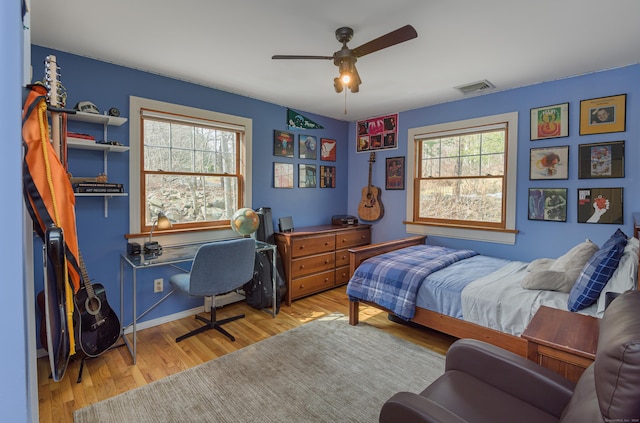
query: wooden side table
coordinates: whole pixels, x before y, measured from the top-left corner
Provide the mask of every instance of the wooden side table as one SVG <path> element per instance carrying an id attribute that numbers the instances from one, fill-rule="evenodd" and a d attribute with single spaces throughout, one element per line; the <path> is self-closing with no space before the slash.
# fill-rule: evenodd
<path id="1" fill-rule="evenodd" d="M 526 339 L 528 344 L 528 358 L 576 383 L 584 371 L 595 359 L 599 329 L 599 319 L 581 314 L 548 307 L 541 306 L 523 333 L 522 338 Z"/>

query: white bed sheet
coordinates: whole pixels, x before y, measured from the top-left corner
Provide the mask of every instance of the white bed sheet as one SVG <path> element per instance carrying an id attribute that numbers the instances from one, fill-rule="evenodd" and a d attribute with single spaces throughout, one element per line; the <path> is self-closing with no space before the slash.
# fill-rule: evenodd
<path id="1" fill-rule="evenodd" d="M 569 294 L 555 291 L 523 289 L 520 284 L 527 272 L 527 262 L 513 261 L 500 269 L 486 276 L 469 283 L 463 290 L 461 295 L 464 320 L 516 336 L 520 336 L 541 305 L 567 310 L 567 303 Z M 580 313 L 597 317 L 597 304 L 580 311 Z"/>

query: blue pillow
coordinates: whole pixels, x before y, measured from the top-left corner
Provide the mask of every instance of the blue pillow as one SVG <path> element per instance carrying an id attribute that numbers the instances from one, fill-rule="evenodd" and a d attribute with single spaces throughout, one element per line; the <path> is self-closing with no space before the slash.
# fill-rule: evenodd
<path id="1" fill-rule="evenodd" d="M 618 228 L 602 246 L 601 248 L 603 249 L 607 249 L 611 248 L 612 245 L 616 243 L 625 242 L 625 244 L 628 237 Z"/>
<path id="2" fill-rule="evenodd" d="M 618 265 L 626 244 L 626 236 L 619 229 L 587 262 L 570 292 L 568 302 L 568 310 L 574 312 L 580 310 L 593 304 L 598 298 L 602 290 L 614 273 Z"/>

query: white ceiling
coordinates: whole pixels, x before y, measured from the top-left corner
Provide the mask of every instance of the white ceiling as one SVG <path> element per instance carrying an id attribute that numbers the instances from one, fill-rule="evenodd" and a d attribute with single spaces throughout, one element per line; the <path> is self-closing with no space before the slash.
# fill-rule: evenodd
<path id="1" fill-rule="evenodd" d="M 633 64 L 640 63 L 640 0 L 241 0 L 31 0 L 31 37 L 34 44 L 175 78 L 289 107 L 293 109 L 350 121 L 465 98 L 453 87 L 486 79 L 502 90 Z M 356 32 L 348 46 L 352 49 L 409 23 L 417 30 L 419 38 L 361 57 L 356 65 L 363 82 L 358 93 L 347 93 L 345 115 L 345 94 L 334 92 L 333 81 L 338 71 L 331 60 L 271 60 L 273 54 L 300 54 L 330 56 L 342 47 L 333 34 L 338 27 L 349 26 Z"/>

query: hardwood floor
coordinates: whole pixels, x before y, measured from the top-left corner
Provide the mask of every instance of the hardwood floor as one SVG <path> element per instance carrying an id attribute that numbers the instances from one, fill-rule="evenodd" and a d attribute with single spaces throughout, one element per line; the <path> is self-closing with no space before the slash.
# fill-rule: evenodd
<path id="1" fill-rule="evenodd" d="M 217 331 L 209 331 L 176 343 L 175 338 L 199 326 L 200 322 L 190 317 L 143 330 L 138 332 L 137 364 L 132 366 L 132 359 L 126 347 L 117 348 L 85 361 L 81 383 L 76 383 L 81 360 L 72 360 L 62 381 L 54 383 L 49 377 L 50 370 L 46 357 L 38 360 L 39 415 L 42 423 L 56 422 L 65 423 L 73 422 L 73 411 L 216 358 L 333 312 L 348 314 L 348 300 L 346 294 L 346 286 L 335 289 L 294 301 L 290 307 L 283 306 L 274 320 L 269 313 L 251 308 L 243 302 L 232 304 L 219 309 L 218 318 L 244 313 L 247 317 L 225 325 L 226 329 L 236 337 L 236 342 L 231 342 Z M 374 308 L 361 305 L 360 320 L 394 335 L 444 354 L 455 338 L 428 329 L 414 328 L 389 321 L 386 313 Z"/>

